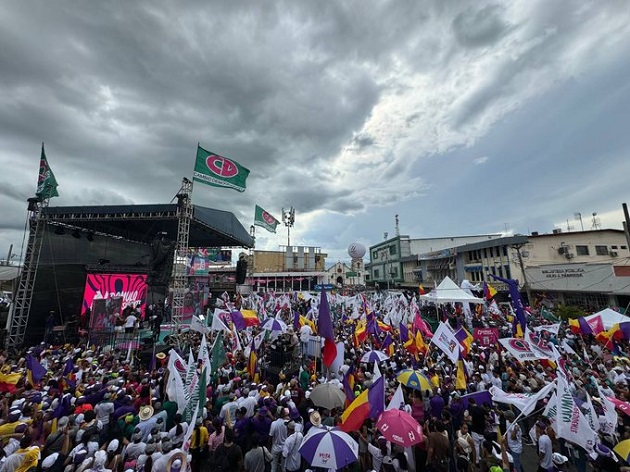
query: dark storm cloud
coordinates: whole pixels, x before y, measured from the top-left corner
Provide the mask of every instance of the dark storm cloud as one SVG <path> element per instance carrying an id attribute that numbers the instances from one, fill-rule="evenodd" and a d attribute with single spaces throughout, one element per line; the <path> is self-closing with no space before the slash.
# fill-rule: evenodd
<path id="1" fill-rule="evenodd" d="M 48 158 L 61 187 L 53 205 L 169 202 L 178 190 L 182 177 L 191 175 L 197 143 L 210 150 L 233 159 L 252 170 L 244 194 L 194 184 L 194 203 L 235 212 L 246 227 L 251 223 L 255 203 L 278 215 L 281 207 L 295 206 L 305 227 L 295 227 L 296 237 L 335 245 L 355 231 L 380 237 L 382 225 L 392 231 L 388 209 L 409 206 L 415 211 L 429 200 L 417 200 L 422 195 L 435 196 L 425 180 L 427 159 L 445 157 L 430 163 L 437 176 L 429 180 L 434 189 L 446 186 L 459 171 L 449 158 L 450 151 L 471 147 L 471 159 L 489 155 L 488 173 L 505 158 L 499 153 L 474 149 L 474 145 L 501 117 L 521 107 L 554 84 L 588 71 L 581 63 L 585 57 L 614 56 L 628 36 L 622 7 L 611 4 L 596 7 L 586 5 L 567 16 L 569 2 L 483 2 L 467 7 L 456 1 L 312 2 L 182 2 L 168 1 L 113 3 L 39 2 L 27 0 L 5 4 L 0 20 L 0 163 L 6 188 L 0 190 L 0 210 L 11 213 L 11 228 L 23 225 L 25 198 L 33 192 L 41 141 L 45 141 Z M 451 222 L 467 217 L 453 201 L 454 190 L 433 206 L 438 220 L 446 211 Z M 16 235 L 7 231 L 0 234 L 0 245 L 11 239 Z M 366 216 L 370 222 L 366 228 L 357 222 Z M 307 227 L 316 213 L 318 227 Z M 532 135 L 529 148 L 539 141 Z"/>
<path id="2" fill-rule="evenodd" d="M 504 8 L 500 5 L 488 5 L 478 9 L 470 8 L 457 15 L 453 21 L 452 26 L 456 37 L 459 44 L 465 47 L 477 47 L 491 45 L 501 38 L 507 33 L 509 26 L 503 19 Z"/>

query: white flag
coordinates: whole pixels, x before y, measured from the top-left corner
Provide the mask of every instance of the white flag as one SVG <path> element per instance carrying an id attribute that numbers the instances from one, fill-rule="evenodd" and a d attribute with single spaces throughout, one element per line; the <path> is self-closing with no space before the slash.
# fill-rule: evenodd
<path id="1" fill-rule="evenodd" d="M 577 355 L 577 354 L 571 347 L 566 340 L 564 338 L 560 346 L 564 352 L 564 353 L 572 355 Z"/>
<path id="2" fill-rule="evenodd" d="M 446 323 L 442 322 L 441 321 L 430 342 L 434 344 L 454 363 L 457 363 L 459 358 L 460 348 L 459 342 L 450 328 Z"/>
<path id="3" fill-rule="evenodd" d="M 200 333 L 204 334 L 208 334 L 209 330 L 209 329 L 197 316 L 193 315 L 192 318 L 190 325 L 190 330 L 199 332 Z"/>
<path id="4" fill-rule="evenodd" d="M 203 334 L 198 354 L 198 362 L 200 361 L 202 364 L 201 369 L 202 373 L 205 368 L 206 370 L 206 380 L 207 384 L 210 384 L 212 375 L 211 374 L 211 368 L 209 350 L 205 334 Z"/>
<path id="5" fill-rule="evenodd" d="M 592 403 L 590 395 L 587 393 L 586 401 L 583 404 L 582 408 L 592 430 L 599 431 L 599 421 L 598 416 Z"/>
<path id="6" fill-rule="evenodd" d="M 546 397 L 556 386 L 555 382 L 551 382 L 544 387 L 539 392 L 532 394 L 508 393 L 495 386 L 491 387 L 489 391 L 492 397 L 492 400 L 498 403 L 504 403 L 513 405 L 518 408 L 523 416 L 527 416 L 534 410 L 536 405 L 539 400 Z"/>
<path id="7" fill-rule="evenodd" d="M 557 335 L 560 328 L 560 323 L 555 323 L 557 324 L 544 325 L 538 326 L 533 328 L 533 331 L 539 332 L 542 331 L 546 331 Z"/>
<path id="8" fill-rule="evenodd" d="M 557 408 L 557 396 L 555 391 L 550 398 L 542 415 L 548 419 L 553 430 L 557 432 L 556 426 Z"/>
<path id="9" fill-rule="evenodd" d="M 223 321 L 222 322 L 221 316 L 224 314 L 229 314 L 226 310 L 215 309 L 210 330 L 215 331 L 219 331 L 223 330 L 225 331 L 229 331 L 229 329 Z"/>
<path id="10" fill-rule="evenodd" d="M 614 434 L 617 426 L 618 420 L 618 415 L 615 409 L 614 405 L 607 397 L 601 386 L 598 386 L 600 405 L 602 406 L 604 421 L 601 425 L 602 432 L 606 434 Z"/>
<path id="11" fill-rule="evenodd" d="M 172 349 L 169 353 L 169 358 L 167 366 L 168 375 L 168 379 L 166 387 L 166 392 L 169 399 L 178 404 L 177 412 L 181 414 L 184 410 L 188 400 L 185 390 L 183 381 L 181 376 L 180 369 L 185 364 L 179 355 Z M 177 365 L 181 363 L 181 367 Z"/>
<path id="12" fill-rule="evenodd" d="M 498 340 L 504 348 L 519 362 L 528 361 L 535 361 L 540 359 L 540 353 L 532 348 L 529 342 L 520 338 L 503 338 Z"/>
<path id="13" fill-rule="evenodd" d="M 386 410 L 396 410 L 403 409 L 405 404 L 404 397 L 402 389 L 401 384 L 399 384 L 397 389 L 386 408 Z"/>
<path id="14" fill-rule="evenodd" d="M 565 439 L 584 448 L 589 454 L 593 454 L 593 449 L 597 441 L 598 437 L 597 433 L 591 429 L 589 422 L 577 406 L 574 401 L 565 378 L 558 377 L 557 402 L 557 436 Z"/>

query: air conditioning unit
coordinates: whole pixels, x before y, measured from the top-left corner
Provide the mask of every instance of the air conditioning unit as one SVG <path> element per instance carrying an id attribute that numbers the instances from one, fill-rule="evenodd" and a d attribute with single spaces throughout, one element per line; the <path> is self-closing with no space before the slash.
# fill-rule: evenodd
<path id="1" fill-rule="evenodd" d="M 568 250 L 568 247 L 564 246 L 562 246 L 557 249 L 558 254 L 562 255 L 567 254 Z"/>
<path id="2" fill-rule="evenodd" d="M 574 258 L 574 254 L 570 253 L 568 253 L 564 256 L 568 259 L 570 259 Z"/>
<path id="3" fill-rule="evenodd" d="M 615 251 L 610 251 L 609 254 L 611 257 L 617 257 L 618 255 L 619 254 Z"/>

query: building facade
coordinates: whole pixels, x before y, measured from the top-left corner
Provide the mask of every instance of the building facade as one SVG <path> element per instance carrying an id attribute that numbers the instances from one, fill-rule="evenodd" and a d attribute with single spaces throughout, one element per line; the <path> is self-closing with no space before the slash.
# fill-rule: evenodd
<path id="1" fill-rule="evenodd" d="M 381 289 L 387 287 L 408 288 L 417 287 L 419 283 L 423 283 L 424 278 L 419 255 L 424 254 L 443 254 L 450 258 L 449 251 L 453 248 L 464 244 L 491 241 L 501 237 L 500 233 L 481 235 L 460 236 L 433 238 L 420 238 L 412 239 L 406 235 L 395 236 L 369 248 L 369 262 L 366 266 L 366 278 L 370 285 L 378 284 Z M 454 261 L 444 261 L 432 268 L 444 274 L 440 279 L 449 274 L 452 269 L 450 263 Z"/>
<path id="2" fill-rule="evenodd" d="M 534 297 L 544 301 L 550 307 L 560 304 L 581 306 L 596 309 L 612 306 L 626 308 L 630 302 L 630 253 L 627 238 L 622 230 L 605 229 L 564 233 L 556 230 L 553 234 L 540 234 L 534 233 L 528 237 L 528 242 L 522 250 L 527 281 Z"/>
<path id="3" fill-rule="evenodd" d="M 324 283 L 327 279 L 327 273 L 325 269 L 326 254 L 322 253 L 320 248 L 303 246 L 283 246 L 281 251 L 271 251 L 253 250 L 248 257 L 247 284 L 252 286 L 255 291 L 262 291 L 271 290 L 282 292 L 309 290 L 314 290 L 316 285 Z"/>
<path id="4" fill-rule="evenodd" d="M 344 262 L 339 261 L 326 270 L 326 281 L 325 283 L 334 285 L 338 287 L 360 287 L 365 285 L 365 271 L 362 260 L 358 259 L 353 259 L 350 265 Z"/>
<path id="5" fill-rule="evenodd" d="M 630 304 L 630 253 L 627 239 L 623 230 L 605 229 L 564 233 L 557 230 L 550 234 L 539 234 L 492 237 L 479 241 L 439 248 L 429 252 L 408 255 L 396 245 L 396 238 L 384 242 L 370 248 L 370 257 L 383 254 L 380 263 L 371 262 L 369 266 L 374 276 L 381 275 L 382 267 L 391 268 L 391 276 L 396 275 L 396 267 L 400 268 L 403 280 L 391 277 L 394 286 L 416 286 L 421 283 L 425 289 L 432 289 L 448 276 L 460 285 L 465 280 L 481 287 L 485 281 L 499 292 L 499 299 L 507 300 L 508 286 L 493 279 L 492 275 L 518 280 L 522 294 L 532 302 L 541 301 L 551 308 L 559 304 L 583 306 L 595 310 L 610 306 L 625 308 Z"/>

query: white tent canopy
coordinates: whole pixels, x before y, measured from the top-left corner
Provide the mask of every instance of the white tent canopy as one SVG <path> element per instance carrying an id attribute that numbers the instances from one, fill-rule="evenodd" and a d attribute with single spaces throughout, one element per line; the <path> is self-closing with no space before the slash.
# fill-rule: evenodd
<path id="1" fill-rule="evenodd" d="M 602 320 L 603 326 L 605 330 L 608 330 L 618 323 L 626 322 L 630 322 L 630 317 L 624 315 L 616 311 L 609 308 L 605 308 L 605 309 L 601 311 L 585 317 L 585 320 L 589 321 L 600 316 Z"/>
<path id="2" fill-rule="evenodd" d="M 453 303 L 457 302 L 462 303 L 484 303 L 483 299 L 475 297 L 459 287 L 457 285 L 453 280 L 448 277 L 446 277 L 437 287 L 428 294 L 419 296 L 421 300 L 429 301 L 435 303 Z"/>

